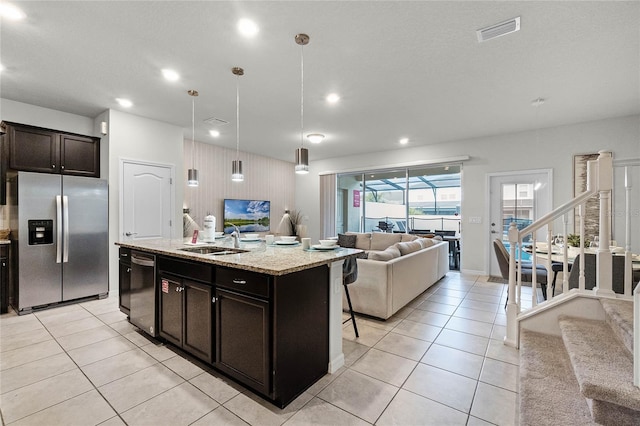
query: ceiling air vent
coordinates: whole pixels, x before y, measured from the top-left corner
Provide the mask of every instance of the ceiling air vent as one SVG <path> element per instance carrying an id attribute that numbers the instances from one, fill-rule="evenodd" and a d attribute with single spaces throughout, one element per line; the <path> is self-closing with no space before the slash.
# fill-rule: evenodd
<path id="1" fill-rule="evenodd" d="M 511 33 L 515 32 L 520 30 L 520 16 L 506 21 L 476 31 L 478 40 L 478 42 L 482 42 L 502 36 Z"/>
<path id="2" fill-rule="evenodd" d="M 229 122 L 225 120 L 215 117 L 211 117 L 209 118 L 204 120 L 205 123 L 216 126 L 220 126 L 228 124 Z"/>

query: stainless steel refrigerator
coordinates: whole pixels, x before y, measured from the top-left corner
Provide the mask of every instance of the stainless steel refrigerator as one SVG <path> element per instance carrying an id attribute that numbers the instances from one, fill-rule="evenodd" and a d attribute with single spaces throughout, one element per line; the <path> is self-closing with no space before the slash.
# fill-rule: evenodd
<path id="1" fill-rule="evenodd" d="M 13 265 L 13 285 L 12 304 L 19 314 L 28 313 L 34 309 L 93 296 L 106 296 L 108 292 L 108 186 L 105 180 L 84 177 L 22 172 L 8 178 L 7 202 L 10 224 L 14 238 L 16 258 Z"/>

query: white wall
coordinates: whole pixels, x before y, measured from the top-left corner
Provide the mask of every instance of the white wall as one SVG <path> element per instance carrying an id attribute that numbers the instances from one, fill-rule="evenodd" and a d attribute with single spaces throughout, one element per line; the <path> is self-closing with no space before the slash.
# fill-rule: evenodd
<path id="1" fill-rule="evenodd" d="M 612 150 L 614 159 L 640 158 L 640 116 L 636 115 L 533 131 L 449 142 L 412 148 L 391 149 L 387 151 L 311 162 L 310 174 L 296 177 L 296 205 L 309 213 L 309 233 L 313 240 L 319 238 L 320 221 L 319 200 L 319 173 L 326 171 L 361 170 L 383 168 L 390 165 L 420 161 L 429 161 L 467 155 L 471 158 L 464 162 L 462 172 L 462 229 L 463 237 L 462 260 L 463 271 L 485 274 L 489 245 L 489 238 L 487 221 L 486 178 L 487 173 L 552 168 L 554 177 L 553 198 L 554 206 L 569 200 L 573 195 L 573 154 Z M 463 219 L 476 215 L 482 218 L 482 224 L 470 224 Z"/>
<path id="2" fill-rule="evenodd" d="M 191 166 L 191 154 L 192 140 L 184 140 L 184 170 L 181 181 L 184 187 L 184 206 L 189 208 L 191 217 L 202 227 L 204 217 L 210 213 L 217 217 L 216 227 L 219 232 L 223 230 L 223 199 L 234 199 L 267 200 L 271 202 L 271 233 L 276 233 L 278 225 L 286 209 L 294 209 L 295 183 L 293 163 L 274 159 L 240 151 L 240 158 L 243 163 L 244 182 L 231 182 L 231 166 L 237 151 L 205 143 L 195 142 L 195 168 L 199 170 L 199 187 L 186 187 L 187 171 Z"/>
<path id="3" fill-rule="evenodd" d="M 171 165 L 175 167 L 175 176 L 179 177 L 186 173 L 183 169 L 183 129 L 180 127 L 130 114 L 110 109 L 101 119 L 107 121 L 109 130 L 108 137 L 109 185 L 110 189 L 109 202 L 110 291 L 117 291 L 118 285 L 118 247 L 113 244 L 120 240 L 119 230 L 120 188 L 120 159 L 126 159 Z M 183 185 L 175 181 L 174 187 L 175 193 L 172 237 L 182 237 L 182 213 Z"/>

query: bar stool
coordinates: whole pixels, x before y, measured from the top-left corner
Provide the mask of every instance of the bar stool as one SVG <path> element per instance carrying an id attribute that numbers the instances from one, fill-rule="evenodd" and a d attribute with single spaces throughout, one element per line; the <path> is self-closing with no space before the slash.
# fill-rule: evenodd
<path id="1" fill-rule="evenodd" d="M 349 295 L 348 285 L 351 284 L 357 280 L 358 271 L 357 266 L 357 261 L 356 257 L 350 257 L 344 260 L 343 267 L 343 285 L 349 308 L 350 318 L 346 319 L 343 323 L 344 324 L 350 320 L 352 321 L 355 333 L 356 338 L 360 337 L 359 336 L 351 301 L 350 294 Z"/>

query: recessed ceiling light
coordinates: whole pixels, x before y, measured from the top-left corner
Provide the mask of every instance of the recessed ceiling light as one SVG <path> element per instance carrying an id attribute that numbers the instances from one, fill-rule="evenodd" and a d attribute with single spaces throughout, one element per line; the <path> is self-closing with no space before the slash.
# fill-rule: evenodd
<path id="1" fill-rule="evenodd" d="M 7 3 L 0 3 L 0 16 L 8 19 L 17 21 L 25 18 L 26 14 L 22 10 L 15 6 L 11 4 Z"/>
<path id="2" fill-rule="evenodd" d="M 330 103 L 335 103 L 339 101 L 340 100 L 340 96 L 339 95 L 335 93 L 330 93 L 332 94 L 327 95 L 326 100 Z"/>
<path id="3" fill-rule="evenodd" d="M 214 137 L 218 137 L 220 136 L 220 132 L 217 130 L 210 130 L 209 132 L 210 136 Z"/>
<path id="4" fill-rule="evenodd" d="M 133 105 L 132 101 L 122 98 L 116 98 L 116 100 L 119 104 L 121 106 L 127 108 L 131 107 Z"/>
<path id="5" fill-rule="evenodd" d="M 179 80 L 180 76 L 176 71 L 169 69 L 162 69 L 162 73 L 165 79 L 169 81 L 175 81 Z"/>
<path id="6" fill-rule="evenodd" d="M 400 144 L 404 145 L 408 143 L 409 141 L 409 139 L 407 138 L 401 138 L 399 141 Z"/>
<path id="7" fill-rule="evenodd" d="M 256 23 L 249 19 L 241 19 L 238 23 L 238 29 L 243 36 L 249 37 L 253 37 L 258 33 L 259 29 Z"/>
<path id="8" fill-rule="evenodd" d="M 309 134 L 308 133 L 307 138 L 311 143 L 315 143 L 316 144 L 322 142 L 325 136 L 323 134 L 315 133 L 313 134 Z"/>

